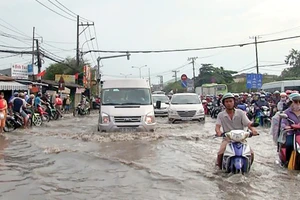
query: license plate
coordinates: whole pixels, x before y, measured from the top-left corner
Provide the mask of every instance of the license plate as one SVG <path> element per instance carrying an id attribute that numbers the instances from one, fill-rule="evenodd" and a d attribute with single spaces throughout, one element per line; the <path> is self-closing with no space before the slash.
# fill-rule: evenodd
<path id="1" fill-rule="evenodd" d="M 192 120 L 192 118 L 190 117 L 182 117 L 181 119 L 185 121 Z"/>
<path id="2" fill-rule="evenodd" d="M 120 131 L 123 132 L 135 132 L 138 130 L 135 128 L 120 128 Z"/>

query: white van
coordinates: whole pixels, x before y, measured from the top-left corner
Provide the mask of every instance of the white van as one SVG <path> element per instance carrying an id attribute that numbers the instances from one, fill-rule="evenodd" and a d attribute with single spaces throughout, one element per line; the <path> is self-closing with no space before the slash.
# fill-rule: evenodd
<path id="1" fill-rule="evenodd" d="M 101 102 L 98 125 L 98 131 L 106 132 L 121 131 L 154 131 L 156 123 L 155 119 L 153 101 L 152 103 L 151 89 L 148 80 L 142 79 L 130 79 L 127 78 L 123 79 L 119 79 L 107 80 L 103 81 L 103 85 L 101 91 Z"/>

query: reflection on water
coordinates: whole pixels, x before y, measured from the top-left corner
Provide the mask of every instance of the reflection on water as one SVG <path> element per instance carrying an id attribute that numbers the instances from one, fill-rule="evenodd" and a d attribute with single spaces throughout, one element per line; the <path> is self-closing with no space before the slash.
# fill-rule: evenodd
<path id="1" fill-rule="evenodd" d="M 159 125 L 155 133 L 125 133 L 99 134 L 96 130 L 97 115 L 78 118 L 69 118 L 49 123 L 42 127 L 34 128 L 26 133 L 19 131 L 12 133 L 6 134 L 8 139 L 0 138 L 0 199 L 18 200 L 23 199 L 149 199 L 244 199 L 298 199 L 298 182 L 300 178 L 297 172 L 289 172 L 275 164 L 276 156 L 276 149 L 273 144 L 271 136 L 267 135 L 266 130 L 260 130 L 261 136 L 249 139 L 249 143 L 255 152 L 255 161 L 250 173 L 246 176 L 238 175 L 228 175 L 221 172 L 215 167 L 215 159 L 221 140 L 212 138 L 214 121 L 209 119 L 204 123 L 189 123 L 167 124 L 167 119 L 159 119 Z"/>

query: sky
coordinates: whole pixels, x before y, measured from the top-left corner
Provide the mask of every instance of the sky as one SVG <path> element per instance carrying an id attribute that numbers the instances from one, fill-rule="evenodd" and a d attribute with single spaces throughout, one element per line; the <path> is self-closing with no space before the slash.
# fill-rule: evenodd
<path id="1" fill-rule="evenodd" d="M 161 0 L 88 0 L 83 1 L 75 0 L 12 0 L 8 1 L 0 1 L 1 12 L 0 19 L 0 49 L 30 50 L 32 43 L 32 30 L 35 26 L 36 36 L 40 41 L 42 48 L 57 58 L 75 57 L 76 39 L 76 17 L 58 3 L 62 4 L 69 9 L 82 17 L 81 22 L 86 23 L 85 18 L 95 23 L 80 35 L 80 48 L 86 51 L 94 49 L 109 50 L 161 50 L 206 47 L 253 42 L 253 36 L 259 36 L 259 40 L 268 40 L 300 35 L 300 17 L 298 13 L 300 1 L 294 0 Z M 188 57 L 198 57 L 195 67 L 196 75 L 202 63 L 210 63 L 217 67 L 223 66 L 227 70 L 241 71 L 243 69 L 255 66 L 255 49 L 254 45 L 210 50 L 169 53 L 131 54 L 129 61 L 124 57 L 109 59 L 103 59 L 101 68 L 104 79 L 119 78 L 124 74 L 134 78 L 139 76 L 139 70 L 131 67 L 148 66 L 141 69 L 143 77 L 148 77 L 150 71 L 151 84 L 157 84 L 159 80 L 158 75 L 163 75 L 165 81 L 171 80 L 174 74 L 172 70 L 180 70 L 177 74 L 179 80 L 182 73 L 192 78 L 192 65 L 188 62 Z M 300 38 L 262 44 L 258 44 L 258 53 L 259 65 L 281 64 L 291 49 L 299 49 Z M 31 62 L 31 55 L 16 55 L 0 53 L 0 69 L 8 68 L 13 64 L 27 64 Z M 96 65 L 97 56 L 103 57 L 120 54 L 98 53 L 84 54 L 84 59 L 89 60 L 92 66 Z M 259 68 L 261 73 L 279 74 L 286 66 L 263 67 Z M 53 62 L 46 59 L 43 68 L 47 67 Z M 243 72 L 248 73 L 256 73 L 255 68 Z M 6 34 L 12 35 L 15 39 L 2 36 Z M 50 10 L 39 3 L 44 4 L 56 12 Z M 58 13 L 69 18 L 61 17 Z M 65 10 L 68 14 L 59 9 Z M 89 41 L 93 37 L 97 38 Z"/>

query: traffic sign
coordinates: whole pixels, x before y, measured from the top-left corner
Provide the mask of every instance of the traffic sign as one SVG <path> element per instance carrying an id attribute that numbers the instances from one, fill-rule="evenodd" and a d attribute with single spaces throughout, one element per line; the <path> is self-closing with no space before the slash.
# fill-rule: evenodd
<path id="1" fill-rule="evenodd" d="M 188 80 L 187 79 L 187 75 L 186 74 L 182 74 L 181 76 L 181 80 L 184 81 Z"/>
<path id="2" fill-rule="evenodd" d="M 194 80 L 190 79 L 187 79 L 186 83 L 187 81 L 187 91 L 190 92 L 194 91 Z"/>
<path id="3" fill-rule="evenodd" d="M 181 86 L 184 88 L 186 88 L 188 84 L 187 85 L 187 81 L 185 81 L 181 80 Z"/>
<path id="4" fill-rule="evenodd" d="M 262 86 L 262 81 L 263 77 L 262 74 L 258 74 L 250 73 L 252 74 L 247 74 L 246 77 L 246 88 L 249 89 L 260 89 Z"/>

